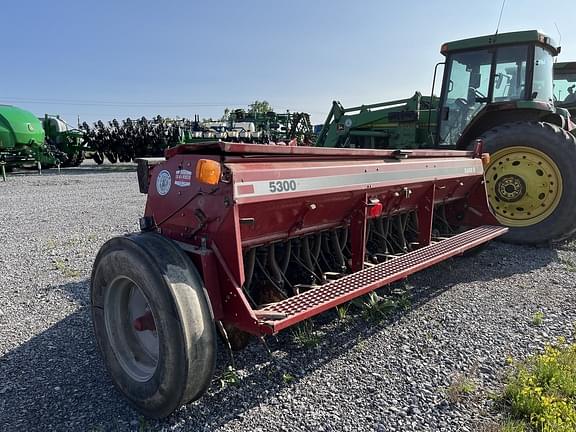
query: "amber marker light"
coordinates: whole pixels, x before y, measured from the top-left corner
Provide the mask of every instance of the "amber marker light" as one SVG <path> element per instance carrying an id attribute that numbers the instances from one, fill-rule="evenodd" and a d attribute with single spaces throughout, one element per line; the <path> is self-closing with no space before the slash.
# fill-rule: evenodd
<path id="1" fill-rule="evenodd" d="M 490 154 L 488 153 L 482 153 L 481 157 L 482 163 L 485 169 L 490 163 Z"/>
<path id="2" fill-rule="evenodd" d="M 219 182 L 221 173 L 221 167 L 220 163 L 212 160 L 206 159 L 201 159 L 197 161 L 196 170 L 196 177 L 198 181 L 211 185 L 215 185 Z"/>

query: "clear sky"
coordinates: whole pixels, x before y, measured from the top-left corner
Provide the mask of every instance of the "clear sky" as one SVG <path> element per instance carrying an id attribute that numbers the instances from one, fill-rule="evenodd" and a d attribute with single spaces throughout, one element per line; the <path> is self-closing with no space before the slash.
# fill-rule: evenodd
<path id="1" fill-rule="evenodd" d="M 434 66 L 440 60 L 439 47 L 445 41 L 494 33 L 502 0 L 457 0 L 417 1 L 351 0 L 227 1 L 198 2 L 187 0 L 97 0 L 34 1 L 6 1 L 2 3 L 0 103 L 11 103 L 41 115 L 46 112 L 61 114 L 74 124 L 77 115 L 86 120 L 162 115 L 191 117 L 197 113 L 202 117 L 220 116 L 225 108 L 243 107 L 255 100 L 268 100 L 276 110 L 308 111 L 316 123 L 322 122 L 335 98 L 347 106 L 410 97 L 416 90 L 429 94 Z M 576 60 L 576 2 L 572 0 L 507 0 L 499 32 L 539 28 L 558 40 L 557 25 L 562 35 L 562 60 Z"/>

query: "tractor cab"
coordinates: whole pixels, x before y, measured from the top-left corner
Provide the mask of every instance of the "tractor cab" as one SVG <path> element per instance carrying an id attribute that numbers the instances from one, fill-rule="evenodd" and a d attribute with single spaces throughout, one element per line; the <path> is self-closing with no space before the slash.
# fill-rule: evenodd
<path id="1" fill-rule="evenodd" d="M 572 116 L 576 116 L 576 62 L 559 62 L 554 64 L 554 99 L 557 106 L 567 109 L 571 112 Z"/>
<path id="2" fill-rule="evenodd" d="M 552 82 L 554 58 L 560 50 L 550 38 L 537 31 L 518 32 L 479 37 L 446 43 L 441 50 L 446 59 L 436 136 L 438 146 L 468 146 L 467 138 L 479 135 L 478 131 L 502 122 L 502 111 L 508 111 L 513 117 L 515 110 L 522 109 L 554 112 L 554 98 Z M 495 119 L 495 112 L 500 119 Z"/>

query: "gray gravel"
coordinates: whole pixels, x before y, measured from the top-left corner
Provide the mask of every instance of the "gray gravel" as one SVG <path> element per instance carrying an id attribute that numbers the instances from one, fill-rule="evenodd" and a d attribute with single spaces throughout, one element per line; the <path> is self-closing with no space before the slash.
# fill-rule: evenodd
<path id="1" fill-rule="evenodd" d="M 559 249 L 517 247 L 494 242 L 478 255 L 448 261 L 408 279 L 413 307 L 376 326 L 351 307 L 347 322 L 338 321 L 333 311 L 315 319 L 315 328 L 322 338 L 317 348 L 299 348 L 289 330 L 266 341 L 271 355 L 263 344 L 255 342 L 235 357 L 241 380 L 238 386 L 221 383 L 219 377 L 230 361 L 226 351 L 220 346 L 216 377 L 207 395 L 161 422 L 143 420 L 112 386 L 95 345 L 89 314 L 88 288 L 91 265 L 100 245 L 109 237 L 136 230 L 146 197 L 139 194 L 134 168 L 127 165 L 94 167 L 90 165 L 56 174 L 16 174 L 0 187 L 0 430 L 69 430 L 280 431 L 480 431 L 500 418 L 490 396 L 501 388 L 508 357 L 521 358 L 561 335 L 571 337 L 576 316 L 575 301 L 576 248 L 570 244 Z M 454 392 L 463 380 L 472 384 L 472 392 Z M 536 311 L 544 312 L 543 324 L 537 327 L 531 322 Z M 291 383 L 283 382 L 283 372 L 295 377 Z"/>

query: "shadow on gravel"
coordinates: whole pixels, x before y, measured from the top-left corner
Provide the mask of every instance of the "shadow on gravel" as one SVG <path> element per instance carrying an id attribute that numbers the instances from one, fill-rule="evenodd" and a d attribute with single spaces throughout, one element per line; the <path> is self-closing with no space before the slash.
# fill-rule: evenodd
<path id="1" fill-rule="evenodd" d="M 90 284 L 90 279 L 87 279 L 76 282 L 70 282 L 63 285 L 49 287 L 48 290 L 55 290 L 59 291 L 75 303 L 81 306 L 88 307 L 90 302 L 89 294 Z"/>
<path id="2" fill-rule="evenodd" d="M 113 389 L 98 358 L 91 327 L 88 308 L 82 308 L 14 350 L 0 358 L 0 430 L 4 431 L 60 430 L 88 430 L 103 419 L 115 418 L 114 411 L 102 410 L 103 406 L 124 410 L 125 402 Z"/>
<path id="3" fill-rule="evenodd" d="M 556 250 L 526 248 L 494 243 L 476 256 L 450 260 L 409 278 L 409 282 L 412 286 L 412 308 L 408 311 L 398 313 L 387 321 L 376 326 L 364 320 L 358 310 L 352 311 L 350 321 L 345 325 L 337 320 L 333 311 L 314 319 L 315 327 L 323 336 L 317 348 L 300 348 L 295 344 L 290 329 L 267 341 L 272 357 L 262 343 L 253 342 L 244 352 L 235 354 L 236 367 L 244 374 L 239 385 L 222 385 L 219 378 L 229 363 L 229 356 L 220 343 L 215 377 L 209 392 L 200 400 L 182 408 L 164 421 L 143 421 L 114 388 L 104 367 L 95 343 L 87 300 L 88 280 L 55 287 L 80 304 L 80 309 L 22 345 L 0 358 L 0 430 L 94 430 L 154 430 L 164 428 L 195 431 L 211 431 L 243 415 L 258 404 L 278 404 L 277 395 L 292 386 L 283 379 L 283 373 L 288 373 L 297 381 L 338 357 L 355 349 L 360 360 L 364 355 L 359 348 L 359 341 L 369 338 L 405 315 L 412 313 L 427 302 L 459 283 L 503 278 L 514 274 L 534 271 L 557 259 Z"/>

